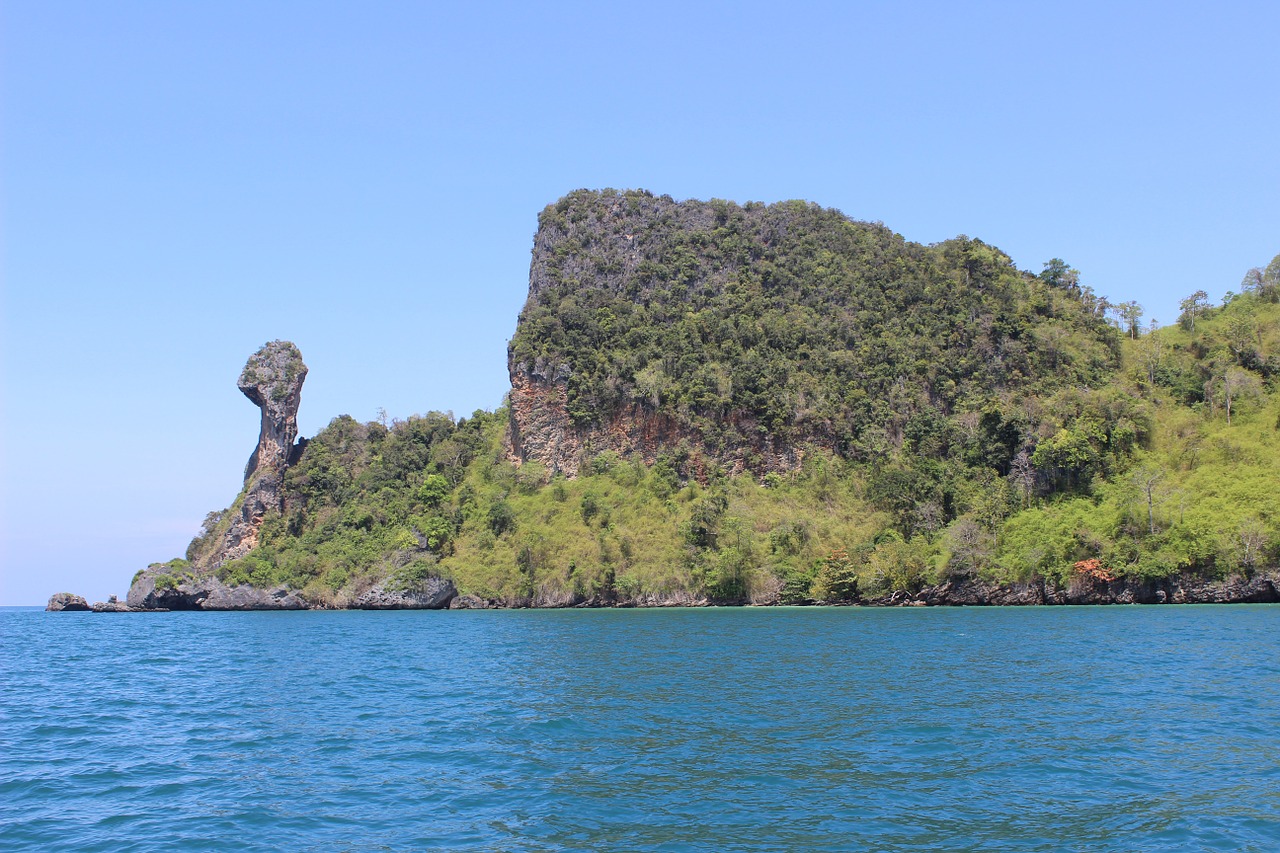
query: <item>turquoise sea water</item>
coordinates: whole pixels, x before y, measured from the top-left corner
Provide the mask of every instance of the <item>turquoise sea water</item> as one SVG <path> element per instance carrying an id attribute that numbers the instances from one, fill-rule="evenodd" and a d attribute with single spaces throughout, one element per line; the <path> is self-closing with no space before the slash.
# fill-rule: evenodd
<path id="1" fill-rule="evenodd" d="M 620 611 L 197 613 L 111 615 L 0 611 L 0 850 L 173 850 L 983 850 L 1280 850 L 1280 606 L 1234 606 L 995 609 L 723 609 Z"/>

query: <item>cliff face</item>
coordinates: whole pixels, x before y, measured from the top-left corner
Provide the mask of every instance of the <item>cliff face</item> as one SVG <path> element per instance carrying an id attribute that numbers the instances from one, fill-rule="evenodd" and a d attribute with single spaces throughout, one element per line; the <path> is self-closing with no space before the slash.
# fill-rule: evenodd
<path id="1" fill-rule="evenodd" d="M 660 365 L 648 372 L 659 377 L 655 384 L 642 388 L 645 371 L 612 371 L 607 381 L 616 393 L 602 401 L 589 392 L 584 354 L 573 347 L 553 344 L 544 354 L 531 359 L 515 339 L 507 360 L 511 383 L 508 457 L 515 462 L 535 461 L 573 478 L 587 459 L 606 450 L 652 464 L 662 452 L 680 452 L 684 473 L 701 478 L 708 465 L 717 465 L 728 473 L 786 471 L 798 467 L 803 457 L 802 442 L 814 438 L 812 429 L 784 435 L 761 424 L 757 413 L 724 399 L 704 412 L 671 405 L 675 397 Z M 667 274 L 673 254 L 683 266 L 674 294 L 678 309 L 704 307 L 752 262 L 747 258 L 713 258 L 705 244 L 691 253 L 684 239 L 690 235 L 709 235 L 727 221 L 724 203 L 684 202 L 640 192 L 621 194 L 578 192 L 543 211 L 533 248 L 528 301 L 516 337 L 537 338 L 543 331 L 535 313 L 549 312 L 557 329 L 579 332 L 604 315 L 603 328 L 589 329 L 589 345 L 599 350 L 627 345 L 620 335 L 610 335 L 609 318 L 621 304 L 668 303 Z M 765 206 L 733 207 L 740 229 L 765 242 L 785 239 L 785 217 L 770 217 Z M 716 421 L 712 430 L 705 427 L 699 414 Z M 657 323 L 674 317 L 653 317 Z"/>
<path id="2" fill-rule="evenodd" d="M 794 470 L 802 463 L 804 449 L 760 431 L 749 416 L 739 412 L 727 422 L 751 440 L 728 447 L 715 447 L 700 430 L 681 423 L 674 416 L 656 410 L 644 401 L 632 401 L 608 413 L 601 422 L 576 427 L 567 409 L 567 379 L 548 376 L 544 366 L 536 365 L 531 368 L 522 365 L 511 369 L 510 422 L 508 433 L 508 458 L 514 462 L 537 461 L 553 472 L 575 477 L 583 463 L 598 453 L 609 451 L 624 457 L 638 456 L 646 465 L 652 465 L 662 453 L 678 449 L 688 450 L 687 472 L 698 479 L 705 479 L 707 464 L 717 464 L 732 476 L 747 470 L 759 473 Z"/>
<path id="3" fill-rule="evenodd" d="M 302 386 L 308 372 L 297 347 L 290 342 L 276 340 L 266 344 L 250 357 L 238 380 L 238 387 L 261 411 L 260 437 L 246 467 L 243 498 L 223 535 L 213 548 L 198 561 L 201 568 L 212 569 L 245 555 L 257 545 L 259 529 L 268 510 L 281 508 L 284 500 L 284 472 L 305 446 L 305 442 L 295 444 L 298 431 L 296 419 Z"/>

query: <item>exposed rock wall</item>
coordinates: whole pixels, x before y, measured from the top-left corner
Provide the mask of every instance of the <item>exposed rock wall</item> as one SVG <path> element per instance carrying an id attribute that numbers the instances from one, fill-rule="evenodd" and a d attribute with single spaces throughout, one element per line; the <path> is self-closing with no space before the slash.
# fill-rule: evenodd
<path id="1" fill-rule="evenodd" d="M 641 458 L 651 465 L 660 453 L 684 444 L 690 455 L 687 474 L 700 478 L 709 464 L 719 465 L 732 475 L 749 469 L 759 475 L 772 471 L 788 472 L 800 466 L 806 441 L 827 439 L 817 434 L 783 437 L 758 428 L 753 418 L 744 411 L 718 416 L 718 421 L 734 429 L 735 440 L 724 443 L 636 398 L 601 414 L 599 422 L 575 426 L 569 414 L 567 393 L 573 369 L 572 364 L 518 361 L 509 351 L 508 366 L 511 383 L 508 458 L 514 462 L 537 461 L 553 472 L 575 477 L 583 460 L 605 451 Z M 552 281 L 579 280 L 582 287 L 614 294 L 632 293 L 637 302 L 645 299 L 639 280 L 643 265 L 661 257 L 668 247 L 645 233 L 658 222 L 689 233 L 707 232 L 717 226 L 717 207 L 714 203 L 632 195 L 624 199 L 601 196 L 604 207 L 584 217 L 542 221 L 535 237 L 530 270 L 528 304 L 551 299 Z M 761 206 L 742 211 L 754 232 L 767 242 L 789 239 L 785 226 L 769 220 Z M 706 273 L 697 288 L 710 292 L 725 286 L 736 274 L 737 264 L 726 262 Z"/>
<path id="2" fill-rule="evenodd" d="M 670 451 L 685 442 L 690 452 L 689 472 L 698 477 L 709 463 L 721 464 L 731 476 L 748 469 L 758 473 L 795 470 L 801 465 L 804 449 L 758 430 L 746 418 L 730 419 L 750 441 L 727 448 L 714 447 L 702 434 L 641 403 L 633 403 L 610 413 L 602 422 L 583 428 L 574 426 L 567 410 L 566 367 L 551 375 L 544 365 L 511 365 L 510 420 L 508 431 L 508 457 L 517 464 L 535 460 L 553 472 L 575 477 L 584 460 L 607 450 L 625 457 L 637 456 L 651 466 L 663 451 Z"/>

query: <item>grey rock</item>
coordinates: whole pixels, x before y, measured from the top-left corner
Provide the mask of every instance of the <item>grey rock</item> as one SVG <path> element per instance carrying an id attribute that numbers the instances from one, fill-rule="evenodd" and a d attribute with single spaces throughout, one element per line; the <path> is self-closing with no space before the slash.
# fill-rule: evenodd
<path id="1" fill-rule="evenodd" d="M 1264 574 L 1252 578 L 1234 577 L 1219 581 L 1208 581 L 1192 578 L 1185 578 L 1173 588 L 1169 597 L 1175 603 L 1280 603 L 1280 576 L 1273 574 Z"/>
<path id="2" fill-rule="evenodd" d="M 1210 580 L 1189 575 L 1151 580 L 1128 578 L 1106 581 L 1085 577 L 1074 578 L 1063 587 L 1040 580 L 1004 585 L 973 578 L 951 579 L 941 584 L 923 589 L 911 599 L 932 606 L 964 606 L 987 605 L 1003 606 L 1050 605 L 1175 604 L 1206 603 L 1257 603 L 1280 602 L 1280 578 L 1271 573 L 1250 578 L 1234 577 L 1223 580 Z M 866 603 L 885 605 L 910 603 L 906 601 L 882 599 Z"/>
<path id="3" fill-rule="evenodd" d="M 119 601 L 116 595 L 111 595 L 106 602 L 97 602 L 92 605 L 92 611 L 96 613 L 109 613 L 130 612 L 134 611 L 127 603 Z"/>
<path id="4" fill-rule="evenodd" d="M 680 591 L 666 594 L 642 593 L 633 597 L 619 597 L 614 606 L 628 608 L 703 607 L 711 606 L 714 602 L 704 596 L 698 596 L 687 592 Z"/>
<path id="5" fill-rule="evenodd" d="M 354 609 L 379 610 L 424 609 L 448 609 L 457 597 L 456 587 L 451 580 L 432 576 L 427 578 L 420 588 L 413 590 L 397 590 L 387 589 L 383 584 L 378 584 L 355 599 L 351 606 Z"/>
<path id="6" fill-rule="evenodd" d="M 263 589 L 247 585 L 229 586 L 212 574 L 189 577 L 175 577 L 160 569 L 149 567 L 140 574 L 131 586 L 127 599 L 129 607 L 135 610 L 306 610 L 310 605 L 298 593 L 283 587 Z"/>
<path id="7" fill-rule="evenodd" d="M 267 589 L 263 589 L 247 585 L 228 586 L 214 577 L 208 587 L 209 593 L 202 603 L 201 610 L 299 610 L 308 609 L 309 605 L 297 592 L 282 586 Z"/>
<path id="8" fill-rule="evenodd" d="M 51 595 L 46 607 L 46 612 L 64 612 L 89 611 L 91 608 L 86 599 L 78 595 L 64 592 Z"/>

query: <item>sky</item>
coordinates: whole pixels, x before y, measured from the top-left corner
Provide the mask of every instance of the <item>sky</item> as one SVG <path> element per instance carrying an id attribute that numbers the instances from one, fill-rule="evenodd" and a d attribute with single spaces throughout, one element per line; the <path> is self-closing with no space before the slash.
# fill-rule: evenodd
<path id="1" fill-rule="evenodd" d="M 1280 251 L 1279 3 L 1086 2 L 580 3 L 81 2 L 4 0 L 0 20 L 0 605 L 42 605 L 53 592 L 74 591 L 93 601 L 124 594 L 136 569 L 182 554 L 206 514 L 232 502 L 257 437 L 258 411 L 234 385 L 247 357 L 269 339 L 294 340 L 309 367 L 299 418 L 302 435 L 313 435 L 339 413 L 365 420 L 440 410 L 460 416 L 499 406 L 509 386 L 504 352 L 527 292 L 530 251 L 539 210 L 576 188 L 642 188 L 681 199 L 810 200 L 928 244 L 964 233 L 1000 247 L 1024 270 L 1059 256 L 1081 271 L 1081 281 L 1115 301 L 1135 299 L 1162 325 L 1176 320 L 1178 300 L 1201 288 L 1217 299 Z"/>

